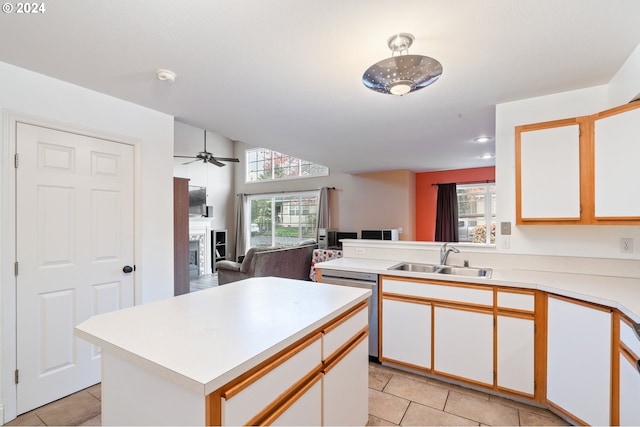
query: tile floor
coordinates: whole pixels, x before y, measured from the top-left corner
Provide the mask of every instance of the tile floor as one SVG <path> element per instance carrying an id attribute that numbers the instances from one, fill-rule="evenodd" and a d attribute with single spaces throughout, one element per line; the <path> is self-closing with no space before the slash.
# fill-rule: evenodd
<path id="1" fill-rule="evenodd" d="M 369 426 L 395 425 L 418 426 L 504 425 L 513 426 L 551 426 L 568 425 L 565 421 L 544 409 L 489 395 L 484 393 L 386 367 L 375 363 L 369 363 Z M 8 424 L 14 426 L 64 425 L 69 426 L 94 426 L 101 425 L 101 389 L 99 384 L 22 415 Z"/>

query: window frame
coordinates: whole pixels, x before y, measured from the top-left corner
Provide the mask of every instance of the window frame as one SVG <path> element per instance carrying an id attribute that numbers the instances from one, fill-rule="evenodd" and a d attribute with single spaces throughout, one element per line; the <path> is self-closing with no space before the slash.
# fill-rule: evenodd
<path id="1" fill-rule="evenodd" d="M 277 204 L 280 203 L 282 208 L 286 198 L 292 199 L 297 197 L 297 214 L 293 215 L 298 218 L 297 225 L 298 232 L 297 241 L 292 242 L 292 245 L 309 238 L 317 239 L 317 211 L 320 194 L 320 190 L 309 190 L 305 191 L 280 192 L 276 193 L 260 193 L 247 195 L 245 210 L 245 248 L 259 246 L 252 243 L 253 232 L 251 232 L 252 224 L 252 202 L 255 200 L 263 200 L 270 199 L 270 221 L 269 225 L 271 241 L 268 246 L 288 246 L 287 244 L 279 245 L 277 233 L 279 229 L 292 227 L 278 227 L 286 223 L 282 221 L 278 222 L 276 217 L 292 216 L 287 209 L 285 214 L 285 209 L 277 210 Z M 313 224 L 312 231 L 306 235 L 302 232 L 305 223 L 301 218 L 315 214 L 309 209 L 304 209 L 304 199 L 316 199 L 316 220 Z M 286 239 L 286 237 L 281 236 L 280 239 Z M 265 247 L 263 244 L 259 247 Z"/>
<path id="2" fill-rule="evenodd" d="M 472 240 L 459 241 L 459 243 L 464 243 L 489 246 L 495 246 L 495 242 L 497 222 L 497 216 L 495 211 L 495 199 L 496 195 L 495 188 L 495 182 L 480 182 L 476 183 L 456 184 L 456 190 L 458 199 L 460 198 L 460 189 L 479 188 L 484 188 L 484 212 L 476 214 L 461 214 L 460 205 L 458 205 L 458 224 L 465 219 L 471 219 L 475 218 L 484 219 L 487 228 L 486 237 L 484 242 L 475 242 Z M 490 241 L 493 234 L 493 242 Z M 493 223 L 493 233 L 491 232 L 492 228 Z"/>
<path id="3" fill-rule="evenodd" d="M 313 178 L 318 177 L 329 176 L 330 172 L 328 167 L 305 160 L 276 151 L 265 148 L 257 147 L 259 148 L 250 148 L 245 150 L 245 184 L 251 184 L 296 179 Z M 296 169 L 295 174 L 286 174 L 280 177 L 274 176 L 276 168 L 270 168 L 271 177 L 267 179 L 252 179 L 251 174 L 260 175 L 257 170 L 253 172 L 250 169 L 252 164 L 257 164 L 261 161 L 265 163 L 269 161 L 274 162 L 273 158 L 280 159 L 287 159 L 287 164 L 283 169 L 291 170 Z M 252 161 L 250 157 L 255 152 L 258 159 L 261 153 L 259 152 L 268 153 L 263 160 Z M 261 173 L 265 174 L 265 169 L 261 169 Z M 318 173 L 310 173 L 308 172 L 319 171 Z"/>

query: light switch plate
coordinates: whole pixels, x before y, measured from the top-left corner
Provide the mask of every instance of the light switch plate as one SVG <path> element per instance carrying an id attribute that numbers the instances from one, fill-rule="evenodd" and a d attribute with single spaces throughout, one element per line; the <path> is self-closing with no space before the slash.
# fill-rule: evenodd
<path id="1" fill-rule="evenodd" d="M 501 222 L 500 225 L 501 235 L 511 235 L 511 222 Z"/>

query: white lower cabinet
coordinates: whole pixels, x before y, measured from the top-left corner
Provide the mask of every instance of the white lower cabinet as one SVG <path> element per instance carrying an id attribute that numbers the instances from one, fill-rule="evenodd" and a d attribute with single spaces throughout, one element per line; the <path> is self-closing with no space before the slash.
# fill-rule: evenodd
<path id="1" fill-rule="evenodd" d="M 323 377 L 323 420 L 322 424 L 327 426 L 344 425 L 362 426 L 367 424 L 368 420 L 368 364 L 363 364 L 362 360 L 368 360 L 368 339 L 363 339 L 338 362 L 327 369 Z"/>
<path id="2" fill-rule="evenodd" d="M 269 424 L 276 426 L 283 426 L 322 425 L 322 377 L 319 375 L 312 383 L 312 385 L 302 394 L 295 399 L 289 407 L 272 422 Z"/>
<path id="3" fill-rule="evenodd" d="M 493 332 L 493 313 L 454 308 L 434 306 L 434 371 L 481 383 L 489 386 L 493 386 Z"/>
<path id="4" fill-rule="evenodd" d="M 382 351 L 381 355 L 384 360 L 394 361 L 420 368 L 431 369 L 431 314 L 432 308 L 430 304 L 417 303 L 384 298 L 382 304 Z"/>
<path id="5" fill-rule="evenodd" d="M 585 423 L 592 425 L 610 425 L 612 320 L 611 312 L 601 309 L 549 296 L 547 308 L 547 400 Z"/>
<path id="6" fill-rule="evenodd" d="M 497 366 L 497 374 L 496 383 L 498 387 L 526 394 L 533 396 L 535 387 L 534 376 L 534 342 L 535 330 L 534 319 L 498 315 L 496 322 L 497 352 L 496 356 Z"/>
<path id="7" fill-rule="evenodd" d="M 634 364 L 621 353 L 620 356 L 620 383 L 619 418 L 621 426 L 640 426 L 640 374 L 636 364 Z"/>

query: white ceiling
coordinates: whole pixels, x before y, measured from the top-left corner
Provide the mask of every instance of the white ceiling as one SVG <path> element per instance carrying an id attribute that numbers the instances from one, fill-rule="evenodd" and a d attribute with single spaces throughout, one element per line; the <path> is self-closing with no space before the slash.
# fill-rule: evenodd
<path id="1" fill-rule="evenodd" d="M 493 165 L 495 160 L 480 160 L 481 154 L 494 152 L 494 141 L 484 144 L 470 142 L 476 135 L 494 135 L 495 104 L 608 83 L 640 41 L 640 0 L 421 0 L 396 2 L 373 0 L 45 0 L 46 13 L 38 15 L 0 14 L 0 60 L 176 116 L 177 120 L 253 145 L 275 149 L 346 172 L 404 169 L 419 171 L 463 168 Z M 363 87 L 361 75 L 372 64 L 391 55 L 386 40 L 396 32 L 410 32 L 416 39 L 409 53 L 434 57 L 444 65 L 441 80 L 423 90 L 401 97 L 379 94 Z M 179 75 L 173 85 L 156 79 L 155 69 L 168 67 Z"/>

